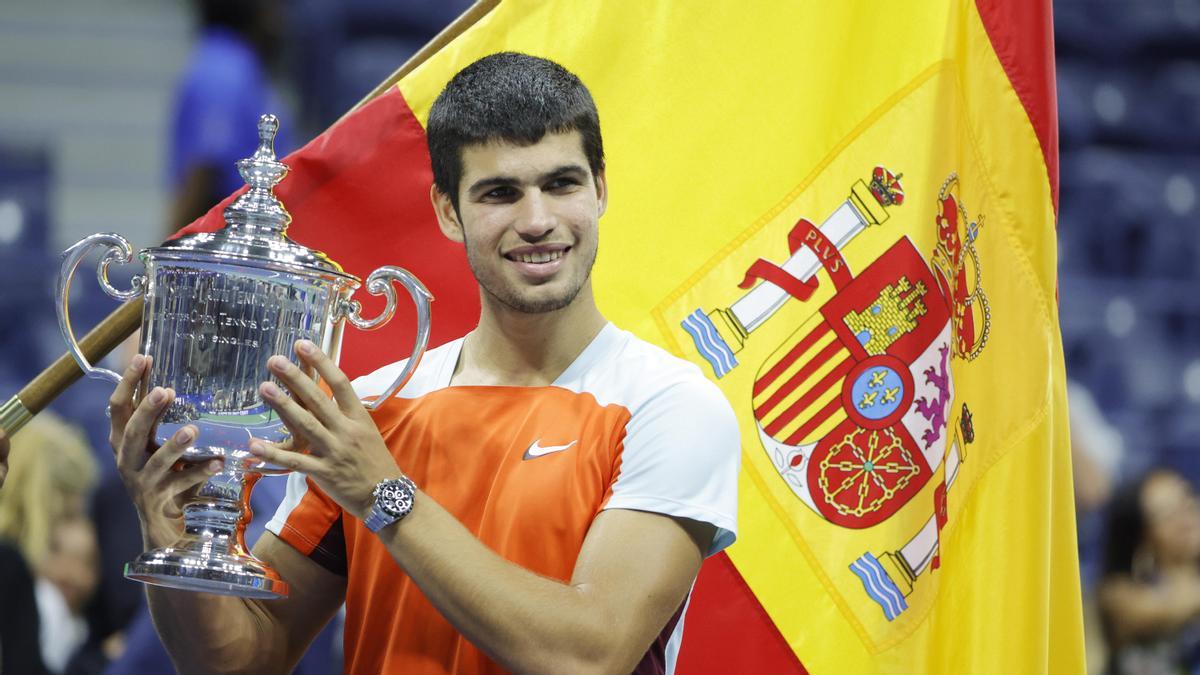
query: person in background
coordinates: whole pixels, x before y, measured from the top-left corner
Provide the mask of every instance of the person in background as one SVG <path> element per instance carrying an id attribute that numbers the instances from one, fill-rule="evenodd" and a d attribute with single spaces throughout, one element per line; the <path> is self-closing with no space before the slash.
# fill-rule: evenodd
<path id="1" fill-rule="evenodd" d="M 0 431 L 0 488 L 2 488 L 8 471 L 8 459 L 10 451 L 10 442 L 8 436 L 2 431 Z"/>
<path id="2" fill-rule="evenodd" d="M 1109 672 L 1114 675 L 1200 672 L 1200 503 L 1193 488 L 1176 471 L 1156 469 L 1118 493 L 1111 506 L 1103 574 L 1098 591 L 1103 627 L 1109 647 Z"/>
<path id="3" fill-rule="evenodd" d="M 98 578 L 98 552 L 95 529 L 85 517 L 73 516 L 55 524 L 46 557 L 38 570 L 35 591 L 40 618 L 42 651 L 48 668 L 53 672 L 78 672 L 77 668 L 68 669 L 68 665 L 88 639 L 88 626 L 83 614 L 86 603 L 95 591 Z"/>
<path id="4" fill-rule="evenodd" d="M 13 543 L 34 575 L 41 655 L 50 672 L 63 672 L 72 655 L 86 641 L 87 633 L 81 613 L 96 584 L 96 544 L 94 530 L 86 515 L 87 498 L 96 481 L 97 465 L 82 433 L 52 413 L 43 412 L 29 423 L 13 442 L 10 457 L 10 480 L 0 495 L 0 539 Z"/>
<path id="5" fill-rule="evenodd" d="M 1098 672 L 1107 660 L 1095 592 L 1101 570 L 1107 507 L 1113 495 L 1120 470 L 1127 461 L 1124 440 L 1119 430 L 1108 421 L 1089 389 L 1081 383 L 1068 380 L 1070 440 L 1080 571 L 1083 593 L 1083 608 L 1086 654 L 1090 672 Z"/>
<path id="6" fill-rule="evenodd" d="M 18 548 L 0 539 L 0 673 L 27 673 L 38 675 L 45 672 L 39 649 L 30 649 L 29 646 L 40 643 L 40 635 L 33 577 Z"/>
<path id="7" fill-rule="evenodd" d="M 263 113 L 283 114 L 283 106 L 270 81 L 270 58 L 276 53 L 283 22 L 277 0 L 200 0 L 195 3 L 201 22 L 199 37 L 175 91 L 167 159 L 173 196 L 168 225 L 169 235 L 188 224 L 243 185 L 235 164 L 258 145 L 256 122 Z M 275 138 L 277 154 L 282 157 L 293 147 L 287 130 L 292 126 L 284 124 Z"/>

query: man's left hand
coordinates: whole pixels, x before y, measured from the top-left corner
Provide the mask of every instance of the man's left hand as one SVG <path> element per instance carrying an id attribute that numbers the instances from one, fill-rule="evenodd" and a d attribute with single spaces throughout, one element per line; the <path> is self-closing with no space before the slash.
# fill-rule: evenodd
<path id="1" fill-rule="evenodd" d="M 259 391 L 266 403 L 275 410 L 292 434 L 290 441 L 278 445 L 255 439 L 249 451 L 268 462 L 306 474 L 331 498 L 350 514 L 364 520 L 373 506 L 373 489 L 379 481 L 403 476 L 373 420 L 355 393 L 348 377 L 312 341 L 300 340 L 295 343 L 296 354 L 305 366 L 314 369 L 334 394 L 332 401 L 304 371 L 283 356 L 274 355 L 267 362 L 269 370 L 292 393 L 291 397 L 270 381 L 261 383 Z"/>

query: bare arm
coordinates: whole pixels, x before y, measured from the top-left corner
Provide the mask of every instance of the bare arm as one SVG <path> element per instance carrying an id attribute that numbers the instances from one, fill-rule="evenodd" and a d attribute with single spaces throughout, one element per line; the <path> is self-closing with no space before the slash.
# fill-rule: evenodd
<path id="1" fill-rule="evenodd" d="M 1200 576 L 1188 575 L 1180 578 L 1169 579 L 1158 585 L 1139 583 L 1125 577 L 1110 577 L 1103 582 L 1099 590 L 1099 600 L 1103 611 L 1110 623 L 1115 641 L 1121 643 L 1144 637 L 1169 634 L 1179 629 L 1200 615 Z"/>
<path id="2" fill-rule="evenodd" d="M 205 594 L 147 586 L 148 604 L 157 630 L 177 669 L 182 673 L 249 672 L 287 672 L 299 659 L 310 641 L 335 612 L 345 596 L 345 579 L 328 571 L 267 532 L 253 549 L 258 557 L 275 568 L 292 586 L 288 599 L 263 601 Z M 182 532 L 181 503 L 185 495 L 220 467 L 216 461 L 175 471 L 171 470 L 196 431 L 187 426 L 159 448 L 147 453 L 153 428 L 173 397 L 172 391 L 155 388 L 134 408 L 133 402 L 134 385 L 149 368 L 149 359 L 140 356 L 135 358 L 110 399 L 113 445 L 120 474 L 136 505 L 146 549 L 172 545 Z"/>
<path id="3" fill-rule="evenodd" d="M 428 495 L 418 493 L 410 516 L 378 533 L 395 560 L 455 628 L 504 667 L 521 672 L 630 672 L 684 600 L 715 532 L 714 526 L 649 513 L 626 510 L 605 511 L 593 521 L 569 583 L 544 578 L 507 561 L 485 546 Z M 272 462 L 304 472 L 349 514 L 364 519 L 372 506 L 371 490 L 381 480 L 402 475 L 368 413 L 361 406 L 347 378 L 328 358 L 301 342 L 297 351 L 303 361 L 314 367 L 336 396 L 331 402 L 297 367 L 281 357 L 272 357 L 267 365 L 293 393 L 294 401 L 269 382 L 259 388 L 265 400 L 277 411 L 308 455 L 256 441 L 250 450 Z"/>
<path id="4" fill-rule="evenodd" d="M 521 673 L 629 673 L 687 596 L 715 530 L 711 525 L 644 512 L 616 510 L 602 512 L 592 523 L 569 584 L 545 578 L 508 562 L 487 548 L 451 515 L 421 492 L 409 517 L 379 532 L 393 557 L 443 615 L 474 644 L 506 668 Z"/>
<path id="5" fill-rule="evenodd" d="M 338 609 L 345 594 L 345 579 L 321 567 L 269 532 L 265 532 L 254 548 L 255 555 L 276 569 L 289 583 L 291 590 L 288 598 L 277 600 L 256 600 L 227 596 L 219 596 L 147 586 L 148 603 L 156 629 L 179 673 L 289 673 L 302 656 L 312 640 Z"/>

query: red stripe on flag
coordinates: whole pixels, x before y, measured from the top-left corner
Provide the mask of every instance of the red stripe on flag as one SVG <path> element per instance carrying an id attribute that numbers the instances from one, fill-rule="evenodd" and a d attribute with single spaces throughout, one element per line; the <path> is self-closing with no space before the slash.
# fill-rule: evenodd
<path id="1" fill-rule="evenodd" d="M 1034 128 L 1043 152 L 1055 212 L 1058 212 L 1059 180 L 1059 160 L 1052 8 L 1050 0 L 1035 0 L 1020 2 L 1003 2 L 976 0 L 976 6 L 993 48 L 1005 71 Z"/>
<path id="2" fill-rule="evenodd" d="M 798 343 L 788 354 L 756 381 L 753 390 L 753 396 L 757 396 L 763 391 L 777 378 L 800 356 L 810 348 L 814 343 L 831 330 L 829 323 L 822 322 L 820 326 Z"/>
<path id="3" fill-rule="evenodd" d="M 842 349 L 841 343 L 835 340 L 824 348 L 781 386 L 777 391 L 755 410 L 756 417 L 761 420 L 771 410 L 790 394 L 820 367 L 824 364 L 835 354 Z"/>
<path id="4" fill-rule="evenodd" d="M 705 673 L 769 673 L 773 675 L 802 674 L 807 673 L 795 654 L 726 554 L 720 553 L 704 562 L 692 593 L 688 611 L 685 618 L 684 634 L 676 671 L 682 674 Z"/>
<path id="5" fill-rule="evenodd" d="M 809 391 L 768 425 L 764 429 L 768 434 L 773 436 L 777 433 L 801 412 L 809 406 L 838 380 L 851 370 L 855 362 L 848 357 L 836 366 Z"/>
<path id="6" fill-rule="evenodd" d="M 430 348 L 461 336 L 474 326 L 479 316 L 479 297 L 462 248 L 442 236 L 428 196 L 432 178 L 424 131 L 396 87 L 377 97 L 283 160 L 291 169 L 276 192 L 294 218 L 287 235 L 302 244 L 323 251 L 354 275 L 364 277 L 381 265 L 399 265 L 414 273 L 434 293 Z M 347 327 L 340 365 L 352 378 L 409 356 L 415 333 L 415 312 L 403 289 L 397 315 L 383 328 L 368 333 Z M 224 226 L 222 212 L 237 192 L 180 232 L 212 231 Z M 360 289 L 353 297 L 364 304 L 364 316 L 375 316 L 384 303 Z"/>
<path id="7" fill-rule="evenodd" d="M 820 410 L 794 433 L 785 440 L 787 444 L 794 445 L 802 441 L 833 414 L 841 408 L 842 402 L 841 397 L 835 397 Z"/>

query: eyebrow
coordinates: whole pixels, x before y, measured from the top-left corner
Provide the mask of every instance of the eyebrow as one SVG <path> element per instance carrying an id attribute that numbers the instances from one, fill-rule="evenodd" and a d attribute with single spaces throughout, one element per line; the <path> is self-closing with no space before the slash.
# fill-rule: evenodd
<path id="1" fill-rule="evenodd" d="M 481 179 L 472 184 L 468 189 L 468 194 L 474 195 L 491 188 L 505 186 L 519 185 L 521 181 L 514 176 L 498 175 Z M 568 175 L 586 176 L 587 170 L 581 165 L 572 163 L 559 166 L 537 178 L 537 183 L 542 183 L 552 179 Z"/>

